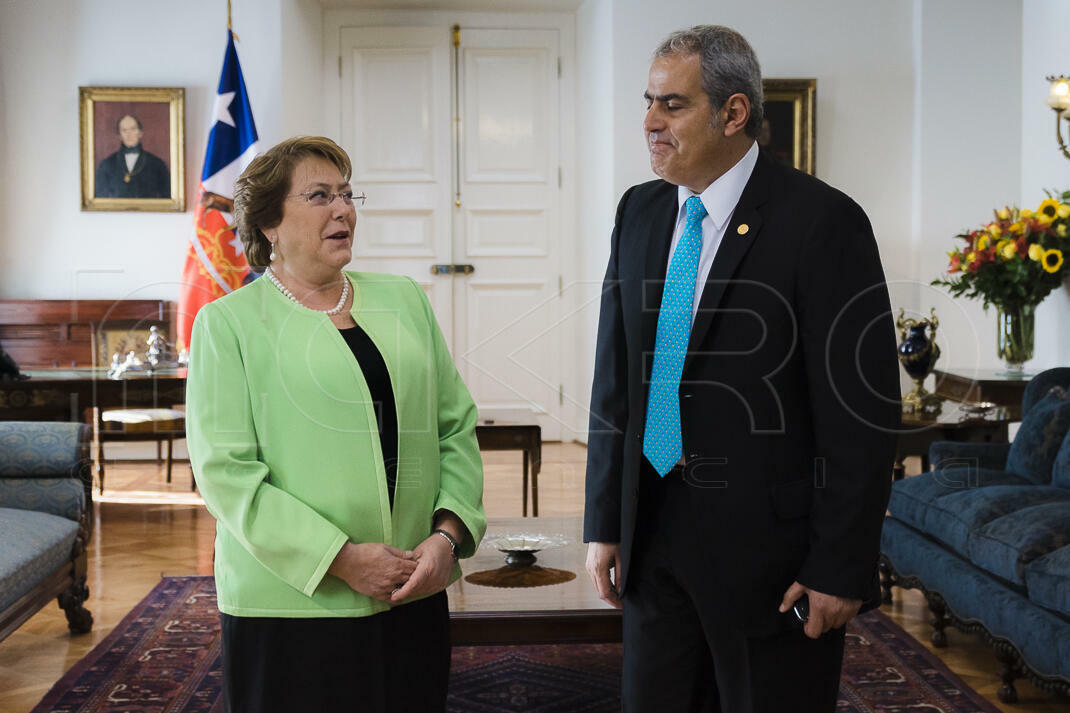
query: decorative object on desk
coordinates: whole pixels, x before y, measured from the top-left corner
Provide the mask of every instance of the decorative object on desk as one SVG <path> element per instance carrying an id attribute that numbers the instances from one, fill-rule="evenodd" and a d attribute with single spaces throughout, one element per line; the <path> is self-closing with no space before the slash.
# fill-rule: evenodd
<path id="1" fill-rule="evenodd" d="M 120 361 L 120 351 L 113 353 L 108 373 L 109 378 L 116 379 L 122 379 L 125 373 L 143 371 L 150 373 L 162 368 L 174 368 L 183 364 L 175 357 L 173 345 L 167 341 L 157 326 L 153 325 L 143 340 L 146 346 L 145 359 L 139 358 L 133 349 L 128 350 L 125 360 Z"/>
<path id="2" fill-rule="evenodd" d="M 571 571 L 543 567 L 535 564 L 537 552 L 566 545 L 569 541 L 562 535 L 525 534 L 501 535 L 485 541 L 486 545 L 506 554 L 506 566 L 493 570 L 485 570 L 467 575 L 464 580 L 476 585 L 510 588 L 544 586 L 572 581 L 576 575 Z"/>
<path id="3" fill-rule="evenodd" d="M 960 420 L 984 419 L 990 413 L 999 405 L 993 402 L 983 401 L 972 403 L 963 403 L 960 407 L 961 413 Z"/>
<path id="4" fill-rule="evenodd" d="M 527 566 L 532 564 L 536 561 L 535 553 L 544 550 L 568 545 L 568 540 L 564 537 L 559 535 L 525 534 L 517 534 L 515 535 L 504 535 L 490 540 L 488 544 L 498 550 L 506 554 L 506 562 L 511 565 L 520 566 Z"/>
<path id="5" fill-rule="evenodd" d="M 123 710 L 205 713 L 222 709 L 222 660 L 220 654 L 220 621 L 212 576 L 166 577 L 87 655 L 75 663 L 31 712 L 100 713 Z M 621 648 L 620 643 L 505 646 L 454 646 L 451 657 L 448 710 L 487 713 L 521 713 L 575 711 L 590 713 L 620 712 Z M 848 622 L 837 713 L 885 710 L 921 710 L 944 713 L 999 713 L 921 644 L 877 609 Z"/>
<path id="6" fill-rule="evenodd" d="M 983 300 L 984 310 L 994 304 L 999 310 L 998 354 L 1006 366 L 1005 376 L 1022 376 L 1025 362 L 1032 358 L 1035 326 L 1033 309 L 1054 289 L 1062 284 L 1070 266 L 1063 258 L 1070 245 L 1070 190 L 1058 194 L 1049 191 L 1036 210 L 1005 207 L 995 211 L 994 220 L 980 228 L 957 235 L 966 244 L 948 253 L 950 260 L 946 276 L 930 283 L 948 287 L 951 295 Z"/>
<path id="7" fill-rule="evenodd" d="M 901 342 L 898 349 L 898 358 L 907 374 L 913 379 L 915 386 L 910 392 L 902 397 L 902 408 L 904 412 L 911 413 L 923 412 L 930 413 L 939 413 L 942 400 L 924 388 L 924 381 L 932 371 L 940 355 L 940 350 L 935 341 L 936 332 L 939 322 L 935 314 L 935 309 L 931 307 L 930 318 L 918 320 L 905 317 L 905 310 L 901 309 L 896 324 L 901 334 Z"/>
<path id="8" fill-rule="evenodd" d="M 1070 159 L 1070 152 L 1063 138 L 1061 120 L 1070 121 L 1070 78 L 1062 75 L 1045 77 L 1051 85 L 1046 103 L 1055 111 L 1056 119 L 1056 133 L 1058 145 L 1065 158 Z"/>

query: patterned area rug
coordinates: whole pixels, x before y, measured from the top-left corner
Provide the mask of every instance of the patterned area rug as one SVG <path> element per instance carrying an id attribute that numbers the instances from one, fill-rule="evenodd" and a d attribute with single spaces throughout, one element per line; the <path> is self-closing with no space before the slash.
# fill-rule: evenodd
<path id="1" fill-rule="evenodd" d="M 219 620 L 212 577 L 165 577 L 90 654 L 76 664 L 51 690 L 31 713 L 222 713 Z M 450 713 L 615 713 L 619 712 L 620 645 L 563 645 L 553 646 L 454 647 L 449 702 Z M 860 617 L 850 624 L 837 713 L 920 711 L 928 713 L 999 713 L 996 709 L 971 690 L 942 663 L 878 610 Z"/>

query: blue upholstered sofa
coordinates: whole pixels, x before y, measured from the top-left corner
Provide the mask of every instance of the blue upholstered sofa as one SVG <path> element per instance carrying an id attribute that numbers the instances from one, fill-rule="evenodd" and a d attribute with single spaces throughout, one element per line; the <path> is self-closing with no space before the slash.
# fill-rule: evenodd
<path id="1" fill-rule="evenodd" d="M 0 422 L 0 641 L 56 597 L 64 610 L 72 633 L 86 633 L 92 628 L 92 616 L 83 606 L 88 594 L 86 583 L 87 556 L 86 549 L 91 532 L 92 514 L 89 426 L 77 423 Z"/>
<path id="2" fill-rule="evenodd" d="M 1020 428 L 1012 444 L 933 443 L 930 454 L 933 471 L 894 483 L 882 535 L 881 569 L 884 600 L 890 603 L 892 586 L 922 589 L 934 616 L 932 642 L 936 647 L 947 646 L 946 626 L 981 633 L 994 648 L 1002 666 L 999 697 L 1008 704 L 1018 699 L 1013 680 L 1025 676 L 1044 689 L 1070 695 L 1070 375 L 1070 367 L 1047 370 L 1033 378 L 1024 393 Z"/>

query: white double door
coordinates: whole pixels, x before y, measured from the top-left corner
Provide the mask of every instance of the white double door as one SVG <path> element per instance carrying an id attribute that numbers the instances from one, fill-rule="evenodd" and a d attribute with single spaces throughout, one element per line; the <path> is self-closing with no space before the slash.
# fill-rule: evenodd
<path id="1" fill-rule="evenodd" d="M 367 205 L 359 212 L 353 269 L 411 275 L 425 289 L 462 375 L 485 418 L 519 407 L 536 411 L 546 441 L 561 438 L 563 394 L 561 367 L 561 207 L 558 31 L 462 29 L 456 51 L 450 27 L 345 27 L 341 33 L 341 141 L 354 160 L 353 186 L 368 193 Z M 432 274 L 433 266 L 471 265 L 473 271 Z"/>

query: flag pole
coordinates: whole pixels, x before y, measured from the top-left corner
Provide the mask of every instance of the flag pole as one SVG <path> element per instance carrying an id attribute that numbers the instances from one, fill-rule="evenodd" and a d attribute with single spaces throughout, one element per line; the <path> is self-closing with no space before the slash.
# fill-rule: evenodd
<path id="1" fill-rule="evenodd" d="M 227 0 L 227 22 L 228 30 L 232 30 L 232 19 L 231 4 L 231 0 Z"/>

